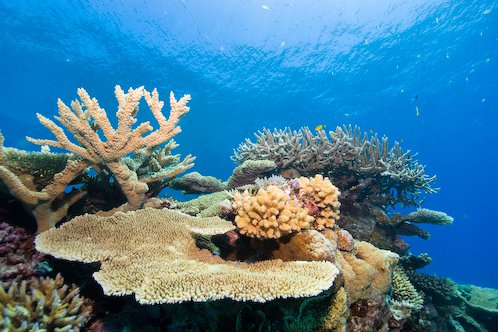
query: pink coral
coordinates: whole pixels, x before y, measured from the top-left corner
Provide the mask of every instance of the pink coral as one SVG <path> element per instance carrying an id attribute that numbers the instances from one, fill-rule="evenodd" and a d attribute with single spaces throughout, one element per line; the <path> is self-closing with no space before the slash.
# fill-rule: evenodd
<path id="1" fill-rule="evenodd" d="M 0 223 L 0 280 L 7 280 L 18 276 L 29 277 L 37 274 L 37 268 L 38 264 L 44 255 L 36 251 L 34 247 L 34 236 L 29 234 L 22 228 L 12 226 L 4 222 Z"/>

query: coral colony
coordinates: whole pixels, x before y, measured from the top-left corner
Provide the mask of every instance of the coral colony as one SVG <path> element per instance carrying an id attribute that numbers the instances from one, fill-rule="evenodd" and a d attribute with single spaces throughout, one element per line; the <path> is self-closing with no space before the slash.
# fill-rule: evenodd
<path id="1" fill-rule="evenodd" d="M 116 85 L 117 127 L 113 126 L 105 110 L 83 89 L 78 89 L 79 99 L 67 105 L 59 99 L 57 122 L 38 114 L 39 122 L 51 131 L 55 139 L 26 139 L 43 147 L 39 153 L 4 147 L 4 137 L 0 134 L 0 229 L 0 329 L 7 331 L 77 331 L 85 329 L 108 331 L 128 329 L 202 331 L 428 331 L 443 330 L 490 331 L 498 321 L 497 296 L 489 297 L 491 290 L 455 284 L 452 280 L 417 272 L 432 261 L 428 254 L 412 255 L 403 236 L 430 237 L 420 224 L 448 225 L 454 220 L 444 213 L 421 208 L 423 194 L 437 193 L 434 176 L 429 176 L 410 151 L 403 151 L 398 142 L 390 145 L 387 138 L 363 134 L 359 127 L 345 126 L 332 131 L 302 129 L 262 130 L 235 149 L 232 159 L 237 165 L 226 182 L 194 172 L 178 176 L 193 167 L 194 158 L 170 154 L 176 146 L 173 137 L 181 132 L 178 122 L 189 110 L 187 94 L 177 101 L 171 92 L 169 118 L 165 117 L 157 89 L 150 92 L 142 87 L 125 91 Z M 165 186 L 200 196 L 184 202 L 157 196 Z M 24 206 L 24 218 L 37 223 L 37 237 L 21 227 L 12 206 Z M 156 129 L 149 121 L 135 125 L 142 98 L 156 120 Z M 410 214 L 396 213 L 398 206 L 417 208 Z M 64 152 L 51 152 L 49 147 L 59 148 Z"/>

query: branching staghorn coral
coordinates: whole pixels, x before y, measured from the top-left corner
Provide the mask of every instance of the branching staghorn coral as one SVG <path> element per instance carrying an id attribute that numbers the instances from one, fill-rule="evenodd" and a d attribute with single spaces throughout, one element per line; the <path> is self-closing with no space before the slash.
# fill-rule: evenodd
<path id="1" fill-rule="evenodd" d="M 188 154 L 183 161 L 180 161 L 180 155 L 171 155 L 171 150 L 179 146 L 172 138 L 164 147 L 155 149 L 147 148 L 138 150 L 133 153 L 133 158 L 122 157 L 122 162 L 126 164 L 130 169 L 137 174 L 139 181 L 147 184 L 148 188 L 147 194 L 150 196 L 157 196 L 164 187 L 179 174 L 184 172 L 194 166 L 193 162 L 195 158 Z"/>
<path id="2" fill-rule="evenodd" d="M 6 284 L 0 282 L 0 329 L 3 331 L 79 331 L 85 324 L 88 320 L 92 312 L 91 303 L 86 299 L 79 295 L 79 290 L 74 284 L 71 288 L 65 284 L 61 275 L 57 275 L 55 279 L 47 278 L 32 278 L 28 280 L 18 281 L 13 281 Z"/>
<path id="3" fill-rule="evenodd" d="M 173 177 L 191 167 L 193 159 L 190 155 L 180 162 L 178 156 L 170 156 L 169 152 L 177 145 L 171 140 L 162 150 L 154 150 L 180 132 L 178 122 L 183 115 L 189 111 L 187 104 L 191 97 L 187 94 L 177 101 L 171 91 L 170 96 L 171 113 L 168 119 L 161 113 L 165 102 L 159 100 L 159 95 L 155 89 L 151 93 L 142 87 L 135 89 L 129 89 L 126 94 L 119 85 L 114 89 L 119 108 L 117 112 L 118 124 L 116 128 L 112 126 L 105 110 L 99 106 L 97 99 L 91 98 L 83 88 L 78 89 L 79 100 L 71 101 L 71 108 L 58 99 L 59 115 L 54 118 L 61 123 L 62 127 L 40 114 L 37 114 L 39 121 L 55 135 L 56 140 L 26 138 L 32 143 L 66 149 L 76 156 L 69 160 L 65 169 L 54 176 L 54 182 L 41 192 L 30 192 L 25 186 L 21 186 L 18 178 L 12 176 L 5 167 L 0 169 L 4 181 L 13 195 L 28 204 L 36 205 L 40 201 L 45 201 L 60 195 L 71 181 L 89 166 L 99 171 L 105 167 L 111 172 L 118 182 L 128 201 L 127 209 L 135 209 L 141 206 L 149 189 L 148 183 L 164 183 L 164 178 Z M 137 121 L 138 105 L 143 96 L 159 125 L 159 129 L 154 130 L 148 121 L 132 128 Z M 40 230 L 47 229 L 54 224 L 53 219 L 43 224 Z M 64 128 L 73 135 L 78 143 L 73 143 L 66 135 Z M 125 156 L 135 152 L 135 159 L 130 159 Z M 100 129 L 105 140 L 99 134 Z M 0 159 L 0 166 L 4 161 Z"/>
<path id="4" fill-rule="evenodd" d="M 100 271 L 94 273 L 94 278 L 100 283 L 106 295 L 125 295 L 134 293 L 137 300 L 143 304 L 166 303 L 175 303 L 189 301 L 201 302 L 226 298 L 242 301 L 263 302 L 278 298 L 313 296 L 330 287 L 339 271 L 331 262 L 284 262 L 280 260 L 271 260 L 253 263 L 229 262 L 196 247 L 194 236 L 223 234 L 234 229 L 232 223 L 218 217 L 204 218 L 192 217 L 176 211 L 164 209 L 160 210 L 147 208 L 125 213 L 118 212 L 109 217 L 101 217 L 94 215 L 86 215 L 77 217 L 56 229 L 51 229 L 38 235 L 36 239 L 36 249 L 59 258 L 84 262 L 101 262 Z"/>
<path id="5" fill-rule="evenodd" d="M 391 149 L 385 136 L 380 139 L 375 135 L 369 137 L 366 133 L 362 133 L 359 127 L 345 126 L 329 132 L 330 139 L 325 131 L 320 130 L 314 135 L 309 128 L 305 127 L 295 131 L 288 129 L 271 131 L 266 128 L 256 134 L 256 143 L 248 139 L 235 150 L 232 159 L 239 164 L 248 160 L 273 160 L 281 173 L 293 170 L 304 176 L 310 176 L 318 173 L 327 174 L 342 191 L 349 189 L 355 186 L 362 185 L 363 194 L 371 203 L 386 207 L 401 203 L 405 205 L 418 205 L 421 192 L 432 193 L 438 190 L 431 187 L 436 178 L 425 175 L 425 166 L 420 165 L 410 151 L 404 152 L 397 141 Z"/>
<path id="6" fill-rule="evenodd" d="M 6 149 L 3 145 L 4 137 L 0 132 L 0 178 L 11 194 L 25 205 L 36 219 L 39 232 L 52 227 L 66 215 L 70 206 L 87 194 L 84 190 L 76 190 L 65 195 L 65 188 L 86 169 L 87 164 L 83 160 L 67 154 L 61 156 L 47 152 L 17 152 L 13 149 Z M 53 170 L 49 170 L 51 160 L 55 161 Z M 45 166 L 37 170 L 32 169 L 35 165 Z M 58 206 L 54 209 L 53 202 L 58 199 Z M 38 161 L 30 166 L 30 161 Z"/>

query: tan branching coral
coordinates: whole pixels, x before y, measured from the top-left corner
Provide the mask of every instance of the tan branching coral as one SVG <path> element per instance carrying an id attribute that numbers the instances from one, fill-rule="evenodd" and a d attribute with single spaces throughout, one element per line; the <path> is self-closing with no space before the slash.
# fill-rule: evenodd
<path id="1" fill-rule="evenodd" d="M 387 136 L 380 138 L 376 134 L 370 135 L 356 126 L 343 126 L 327 133 L 323 129 L 315 132 L 306 127 L 295 130 L 288 128 L 281 130 L 270 130 L 265 128 L 255 134 L 255 140 L 246 139 L 234 152 L 232 160 L 239 164 L 249 160 L 270 160 L 274 161 L 280 174 L 299 174 L 303 176 L 311 176 L 318 173 L 327 174 L 334 180 L 334 184 L 344 191 L 359 184 L 362 188 L 362 199 L 381 207 L 393 206 L 399 203 L 406 205 L 419 205 L 421 201 L 420 196 L 421 192 L 432 193 L 438 190 L 431 187 L 435 181 L 435 177 L 426 176 L 425 167 L 417 162 L 416 155 L 408 151 L 403 151 L 399 143 L 395 142 L 393 146 L 389 147 Z"/>
<path id="2" fill-rule="evenodd" d="M 87 165 L 84 161 L 67 154 L 59 157 L 49 152 L 20 152 L 14 149 L 7 149 L 3 147 L 4 137 L 0 132 L 0 179 L 12 195 L 25 205 L 36 219 L 39 232 L 52 227 L 66 215 L 70 206 L 87 194 L 84 190 L 77 190 L 65 195 L 65 188 L 79 175 L 84 171 Z M 58 161 L 54 165 L 55 170 L 50 171 L 34 170 L 33 166 L 43 164 L 48 168 L 50 160 Z M 52 203 L 58 198 L 57 208 L 55 210 Z M 43 175 L 48 175 L 43 179 Z"/>
<path id="3" fill-rule="evenodd" d="M 367 299 L 372 296 L 385 293 L 389 288 L 391 284 L 391 272 L 398 260 L 399 256 L 389 251 L 379 249 L 367 242 L 360 241 L 356 243 L 357 253 L 351 252 L 339 251 L 337 256 L 339 264 L 342 269 L 345 280 L 345 287 L 352 302 L 362 299 Z"/>
<path id="4" fill-rule="evenodd" d="M 298 197 L 303 201 L 304 205 L 311 213 L 315 217 L 313 229 L 321 230 L 325 228 L 329 228 L 334 225 L 335 221 L 339 219 L 339 211 L 340 203 L 338 198 L 340 194 L 339 190 L 331 183 L 330 179 L 326 177 L 325 178 L 320 174 L 315 175 L 317 176 L 311 178 L 301 177 L 299 179 L 300 187 Z"/>
<path id="5" fill-rule="evenodd" d="M 155 88 L 151 93 L 142 87 L 135 89 L 130 88 L 126 94 L 118 84 L 115 89 L 115 95 L 118 102 L 118 110 L 116 114 L 118 121 L 117 128 L 113 128 L 105 110 L 99 106 L 97 99 L 93 98 L 82 88 L 77 90 L 81 101 L 74 100 L 69 107 L 58 99 L 59 116 L 55 117 L 75 138 L 78 144 L 71 142 L 62 128 L 53 121 L 38 113 L 37 116 L 41 123 L 54 134 L 56 140 L 26 138 L 31 142 L 36 144 L 52 146 L 65 149 L 82 158 L 79 163 L 85 166 L 91 165 L 99 169 L 103 166 L 107 167 L 115 177 L 127 198 L 129 209 L 135 209 L 141 206 L 148 188 L 147 183 L 151 181 L 151 176 L 141 177 L 120 159 L 131 153 L 141 150 L 143 154 L 151 154 L 152 150 L 170 139 L 181 131 L 177 124 L 181 117 L 189 111 L 188 103 L 190 96 L 186 95 L 177 101 L 171 91 L 170 96 L 171 113 L 168 119 L 162 113 L 164 102 L 159 100 L 159 95 Z M 137 121 L 136 117 L 139 103 L 143 96 L 160 127 L 154 131 L 148 120 L 133 129 L 132 127 Z M 105 141 L 99 136 L 98 130 L 102 130 Z M 153 176 L 152 181 L 160 180 L 157 176 Z M 191 161 L 188 155 L 186 165 Z"/>
<path id="6" fill-rule="evenodd" d="M 330 262 L 284 262 L 280 260 L 271 260 L 253 263 L 231 262 L 225 261 L 206 250 L 200 250 L 196 247 L 193 235 L 210 235 L 221 234 L 234 229 L 232 223 L 217 217 L 205 218 L 192 217 L 173 210 L 156 210 L 148 208 L 126 213 L 119 212 L 110 217 L 100 217 L 93 215 L 80 216 L 56 229 L 51 229 L 37 236 L 36 245 L 38 250 L 60 258 L 85 262 L 101 262 L 101 269 L 93 275 L 108 295 L 124 295 L 134 293 L 138 301 L 145 304 L 160 303 L 174 303 L 186 301 L 204 301 L 228 298 L 240 301 L 248 300 L 262 302 L 278 298 L 313 296 L 330 287 L 338 273 L 338 269 Z"/>
<path id="7" fill-rule="evenodd" d="M 47 278 L 34 278 L 27 280 L 10 282 L 9 285 L 0 283 L 0 329 L 3 331 L 79 331 L 85 324 L 88 320 L 92 311 L 91 302 L 79 295 L 79 289 L 74 285 L 70 287 L 64 284 L 63 278 L 58 274 L 55 279 Z"/>
<path id="8" fill-rule="evenodd" d="M 237 227 L 241 233 L 251 237 L 260 238 L 278 238 L 286 234 L 310 228 L 311 224 L 314 219 L 309 213 L 307 209 L 302 207 L 300 202 L 291 197 L 279 187 L 271 185 L 264 189 L 259 189 L 256 195 L 252 196 L 247 190 L 242 193 L 235 193 L 233 207 L 237 212 L 235 219 Z"/>

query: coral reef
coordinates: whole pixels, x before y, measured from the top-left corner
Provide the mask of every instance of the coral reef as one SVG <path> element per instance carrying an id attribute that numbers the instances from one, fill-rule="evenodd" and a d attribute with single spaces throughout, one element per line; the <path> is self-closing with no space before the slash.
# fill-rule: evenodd
<path id="1" fill-rule="evenodd" d="M 0 280 L 7 280 L 21 276 L 26 278 L 38 274 L 42 269 L 42 260 L 44 255 L 36 251 L 34 245 L 34 236 L 29 234 L 22 228 L 9 225 L 1 221 L 0 226 Z"/>
<path id="2" fill-rule="evenodd" d="M 460 286 L 450 280 L 415 272 L 432 261 L 428 254 L 412 255 L 402 235 L 431 237 L 419 224 L 449 225 L 454 219 L 443 212 L 420 208 L 422 193 L 435 193 L 434 180 L 410 151 L 403 151 L 397 142 L 390 146 L 387 138 L 364 134 L 358 127 L 345 126 L 329 132 L 304 128 L 294 131 L 289 129 L 257 132 L 255 142 L 248 139 L 235 150 L 232 159 L 238 164 L 226 182 L 194 172 L 177 177 L 192 167 L 195 157 L 171 154 L 178 145 L 172 138 L 180 132 L 179 119 L 188 112 L 189 94 L 177 101 L 171 92 L 169 119 L 162 114 L 164 104 L 155 89 L 151 93 L 142 87 L 125 91 L 116 85 L 115 95 L 118 102 L 117 127 L 113 126 L 105 110 L 83 89 L 78 89 L 79 98 L 68 106 L 59 99 L 57 123 L 39 114 L 37 119 L 55 135 L 55 140 L 27 138 L 31 142 L 42 145 L 42 152 L 29 152 L 3 147 L 4 138 L 0 133 L 0 202 L 15 202 L 21 212 L 22 204 L 36 219 L 39 233 L 35 240 L 23 229 L 9 225 L 17 222 L 14 204 L 1 204 L 0 225 L 0 330 L 95 331 L 119 330 L 298 331 L 492 331 L 498 324 L 497 291 L 470 286 Z M 48 260 L 52 269 L 80 286 L 85 298 L 81 297 L 77 286 L 65 286 L 60 275 L 53 279 L 34 278 L 43 266 L 41 258 Z M 147 122 L 136 125 L 139 102 L 144 99 L 158 125 L 155 129 Z M 182 190 L 184 194 L 202 194 L 186 202 L 158 196 L 165 187 Z M 405 214 L 393 213 L 399 205 L 418 207 L 416 211 Z M 70 153 L 51 153 L 48 146 L 64 149 Z M 89 323 L 92 303 L 84 298 L 95 300 L 94 317 Z"/>
<path id="3" fill-rule="evenodd" d="M 79 289 L 74 285 L 70 287 L 64 284 L 63 278 L 58 274 L 55 279 L 47 278 L 32 278 L 28 280 L 18 281 L 13 281 L 9 283 L 0 283 L 0 328 L 4 331 L 79 331 L 89 319 L 92 311 L 90 302 L 79 295 Z"/>
<path id="4" fill-rule="evenodd" d="M 93 277 L 102 285 L 105 294 L 114 295 L 134 294 L 138 302 L 146 304 L 161 303 L 174 303 L 188 301 L 205 301 L 226 298 L 237 300 L 249 300 L 263 302 L 278 298 L 312 296 L 330 287 L 339 271 L 331 262 L 284 262 L 280 260 L 272 260 L 253 263 L 227 262 L 205 250 L 198 250 L 191 234 L 208 235 L 222 234 L 235 228 L 231 223 L 217 217 L 207 218 L 192 217 L 176 211 L 168 210 L 159 210 L 147 208 L 135 212 L 117 213 L 110 217 L 100 217 L 92 215 L 79 216 L 57 229 L 51 229 L 38 235 L 36 239 L 36 248 L 40 251 L 60 258 L 88 263 L 101 261 L 101 268 Z"/>
<path id="5" fill-rule="evenodd" d="M 420 192 L 432 193 L 437 190 L 431 187 L 436 178 L 425 175 L 425 166 L 420 165 L 415 159 L 415 155 L 403 151 L 397 141 L 392 148 L 388 148 L 388 140 L 385 136 L 380 139 L 375 135 L 369 137 L 366 133 L 362 133 L 359 127 L 337 127 L 335 132 L 330 131 L 328 137 L 326 131 L 320 130 L 314 135 L 309 128 L 302 128 L 297 131 L 293 131 L 288 128 L 272 131 L 265 129 L 255 134 L 256 143 L 248 139 L 235 150 L 232 159 L 239 164 L 251 160 L 270 160 L 274 161 L 279 171 L 287 173 L 291 170 L 303 176 L 311 176 L 318 173 L 327 174 L 342 191 L 351 190 L 360 190 L 359 198 L 378 206 L 393 206 L 398 203 L 406 205 L 420 205 Z"/>

